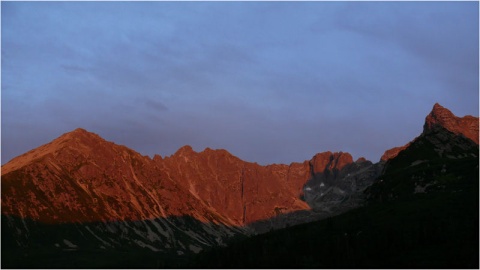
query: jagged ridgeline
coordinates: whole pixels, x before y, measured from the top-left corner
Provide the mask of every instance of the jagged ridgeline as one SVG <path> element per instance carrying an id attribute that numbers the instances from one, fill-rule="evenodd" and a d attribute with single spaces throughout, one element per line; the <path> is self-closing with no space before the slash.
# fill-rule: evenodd
<path id="1" fill-rule="evenodd" d="M 355 162 L 349 153 L 327 152 L 316 154 L 311 160 L 297 163 L 262 166 L 241 160 L 224 150 L 207 149 L 198 153 L 186 145 L 171 156 L 149 158 L 123 146 L 106 141 L 96 134 L 80 129 L 65 134 L 51 142 L 13 159 L 2 167 L 2 267 L 25 268 L 84 268 L 123 267 L 146 268 L 171 267 L 330 267 L 406 267 L 465 268 L 478 267 L 478 118 L 470 116 L 459 118 L 436 103 L 426 120 L 423 133 L 405 146 L 387 150 L 377 164 L 359 157 Z"/>
<path id="2" fill-rule="evenodd" d="M 469 117 L 457 118 L 446 109 L 436 104 L 431 114 L 427 117 L 423 133 L 405 146 L 386 151 L 382 159 L 385 164 L 383 171 L 364 192 L 367 198 L 366 205 L 340 215 L 317 221 L 275 231 L 238 241 L 226 248 L 214 248 L 193 258 L 188 266 L 207 268 L 407 268 L 479 268 L 479 177 L 478 118 Z"/>

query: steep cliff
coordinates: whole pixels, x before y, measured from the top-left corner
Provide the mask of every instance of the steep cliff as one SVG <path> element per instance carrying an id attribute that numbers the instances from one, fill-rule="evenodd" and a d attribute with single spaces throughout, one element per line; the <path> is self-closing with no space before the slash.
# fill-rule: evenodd
<path id="1" fill-rule="evenodd" d="M 427 116 L 423 128 L 423 135 L 433 132 L 438 129 L 444 129 L 456 135 L 460 135 L 469 139 L 478 144 L 479 142 L 479 118 L 469 115 L 461 117 L 455 116 L 451 111 L 437 103 L 435 103 L 431 111 Z M 398 155 L 398 153 L 410 146 L 411 142 L 406 144 L 406 145 L 393 148 L 385 151 L 381 158 L 381 161 L 386 161 L 392 159 Z"/>

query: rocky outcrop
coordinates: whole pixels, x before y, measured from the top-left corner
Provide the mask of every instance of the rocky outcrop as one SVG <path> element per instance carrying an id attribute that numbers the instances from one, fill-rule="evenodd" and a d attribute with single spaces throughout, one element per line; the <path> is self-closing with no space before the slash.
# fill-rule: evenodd
<path id="1" fill-rule="evenodd" d="M 63 223 L 105 221 L 142 220 L 174 216 L 189 215 L 202 221 L 208 216 L 214 216 L 214 210 L 209 208 L 187 191 L 181 188 L 155 167 L 155 163 L 148 157 L 139 154 L 127 148 L 104 140 L 97 135 L 81 129 L 77 129 L 60 137 L 48 144 L 42 146 L 14 159 L 2 167 L 2 213 L 31 219 L 47 223 Z M 228 222 L 220 219 L 211 219 L 211 223 Z"/>
<path id="2" fill-rule="evenodd" d="M 467 183 L 478 182 L 478 118 L 473 116 L 457 117 L 447 109 L 436 103 L 430 114 L 426 117 L 423 132 L 417 137 L 405 146 L 386 152 L 385 166 L 381 177 L 366 190 L 366 194 L 369 201 L 380 201 L 393 200 L 405 196 L 410 196 L 415 193 L 426 193 L 451 189 L 456 191 L 460 185 L 458 183 L 463 182 Z"/>
<path id="3" fill-rule="evenodd" d="M 400 152 L 407 148 L 410 144 L 411 143 L 407 143 L 407 144 L 403 146 L 395 147 L 385 151 L 381 158 L 381 161 L 386 161 L 391 159 L 397 156 L 399 152 Z"/>
<path id="4" fill-rule="evenodd" d="M 333 153 L 329 151 L 327 152 L 319 153 L 314 156 L 310 162 L 310 164 L 313 170 L 312 172 L 313 174 L 325 172 L 323 171 L 327 170 L 331 171 L 334 170 L 340 170 L 347 165 L 353 163 L 353 157 L 348 153 L 339 152 Z"/>
<path id="5" fill-rule="evenodd" d="M 461 135 L 471 140 L 477 144 L 479 143 L 479 119 L 480 118 L 468 115 L 463 117 L 456 117 L 451 111 L 437 103 L 435 103 L 430 113 L 426 116 L 422 135 L 435 132 L 439 129 L 444 129 L 456 135 Z M 381 158 L 381 161 L 387 161 L 394 158 L 402 151 L 409 147 L 412 142 L 409 142 L 403 146 L 395 147 L 384 152 Z"/>
<path id="6" fill-rule="evenodd" d="M 383 163 L 374 164 L 364 159 L 359 159 L 354 163 L 350 154 L 341 152 L 330 154 L 318 154 L 309 162 L 312 166 L 312 178 L 304 185 L 304 196 L 305 200 L 315 212 L 324 217 L 334 214 L 338 214 L 361 205 L 364 199 L 363 192 L 380 174 L 383 167 Z"/>
<path id="7" fill-rule="evenodd" d="M 231 221 L 168 177 L 167 173 L 158 169 L 156 162 L 125 147 L 104 140 L 97 135 L 81 129 L 60 136 L 55 140 L 14 159 L 2 167 L 2 231 L 13 238 L 12 243 L 31 247 L 40 241 L 48 241 L 48 246 L 61 245 L 63 239 L 67 239 L 72 247 L 83 248 L 93 245 L 97 248 L 126 247 L 146 248 L 156 252 L 174 249 L 178 253 L 197 252 L 208 246 L 224 244 L 226 239 L 235 235 L 250 234 L 246 229 L 237 227 Z M 48 235 L 45 240 L 43 235 Z"/>
<path id="8" fill-rule="evenodd" d="M 479 142 L 479 119 L 480 118 L 468 115 L 460 118 L 456 116 L 449 110 L 436 103 L 433 108 L 429 115 L 426 117 L 424 127 L 424 134 L 436 129 L 439 126 L 444 128 L 453 133 L 457 135 L 461 134 L 462 135 L 478 144 Z"/>
<path id="9" fill-rule="evenodd" d="M 310 177 L 308 164 L 300 163 L 293 163 L 289 165 L 277 164 L 265 166 L 243 161 L 224 150 L 213 150 L 208 148 L 201 152 L 197 153 L 187 146 L 180 149 L 173 155 L 162 160 L 156 160 L 156 165 L 168 178 L 177 183 L 207 205 L 216 209 L 217 213 L 228 218 L 235 225 L 245 225 L 258 220 L 270 218 L 281 213 L 308 209 L 308 205 L 299 198 L 303 185 Z"/>

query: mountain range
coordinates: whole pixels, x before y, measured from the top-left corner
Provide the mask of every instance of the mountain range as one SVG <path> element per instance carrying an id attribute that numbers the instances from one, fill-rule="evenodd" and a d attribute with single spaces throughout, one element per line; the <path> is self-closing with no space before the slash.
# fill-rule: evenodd
<path id="1" fill-rule="evenodd" d="M 171 156 L 144 156 L 124 146 L 109 142 L 97 135 L 80 128 L 65 134 L 50 142 L 15 158 L 3 165 L 1 174 L 2 248 L 3 267 L 104 267 L 119 266 L 114 263 L 131 263 L 134 268 L 136 259 L 124 259 L 132 254 L 151 254 L 149 258 L 159 266 L 181 266 L 181 264 L 165 264 L 172 258 L 177 262 L 244 239 L 252 239 L 272 230 L 283 230 L 328 219 L 366 205 L 398 200 L 414 195 L 460 188 L 451 183 L 462 182 L 463 177 L 478 182 L 478 117 L 468 116 L 458 117 L 439 104 L 435 104 L 431 112 L 426 118 L 423 133 L 405 145 L 388 150 L 376 164 L 361 157 L 355 161 L 348 152 L 326 152 L 315 154 L 310 160 L 288 164 L 273 164 L 265 166 L 241 160 L 223 149 L 215 150 L 209 148 L 197 153 L 189 146 L 184 146 Z M 94 264 L 85 257 L 90 253 L 105 254 L 99 264 Z M 59 254 L 68 254 L 68 261 L 58 259 Z M 36 258 L 27 263 L 25 258 Z"/>

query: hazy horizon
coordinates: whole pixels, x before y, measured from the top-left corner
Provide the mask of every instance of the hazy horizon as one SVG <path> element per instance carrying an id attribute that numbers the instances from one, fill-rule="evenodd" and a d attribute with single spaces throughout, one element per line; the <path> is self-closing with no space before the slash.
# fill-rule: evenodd
<path id="1" fill-rule="evenodd" d="M 199 152 L 206 148 L 223 149 L 246 161 L 262 164 L 301 162 L 320 152 L 349 152 L 355 160 L 361 157 L 377 162 L 385 150 L 406 144 L 421 133 L 425 117 L 437 101 L 458 116 L 471 115 L 478 116 L 479 103 L 478 2 L 1 2 L 2 28 L 2 109 L 2 165 L 13 158 L 77 128 L 83 128 L 115 143 L 124 145 L 144 155 L 169 156 L 186 144 Z"/>

